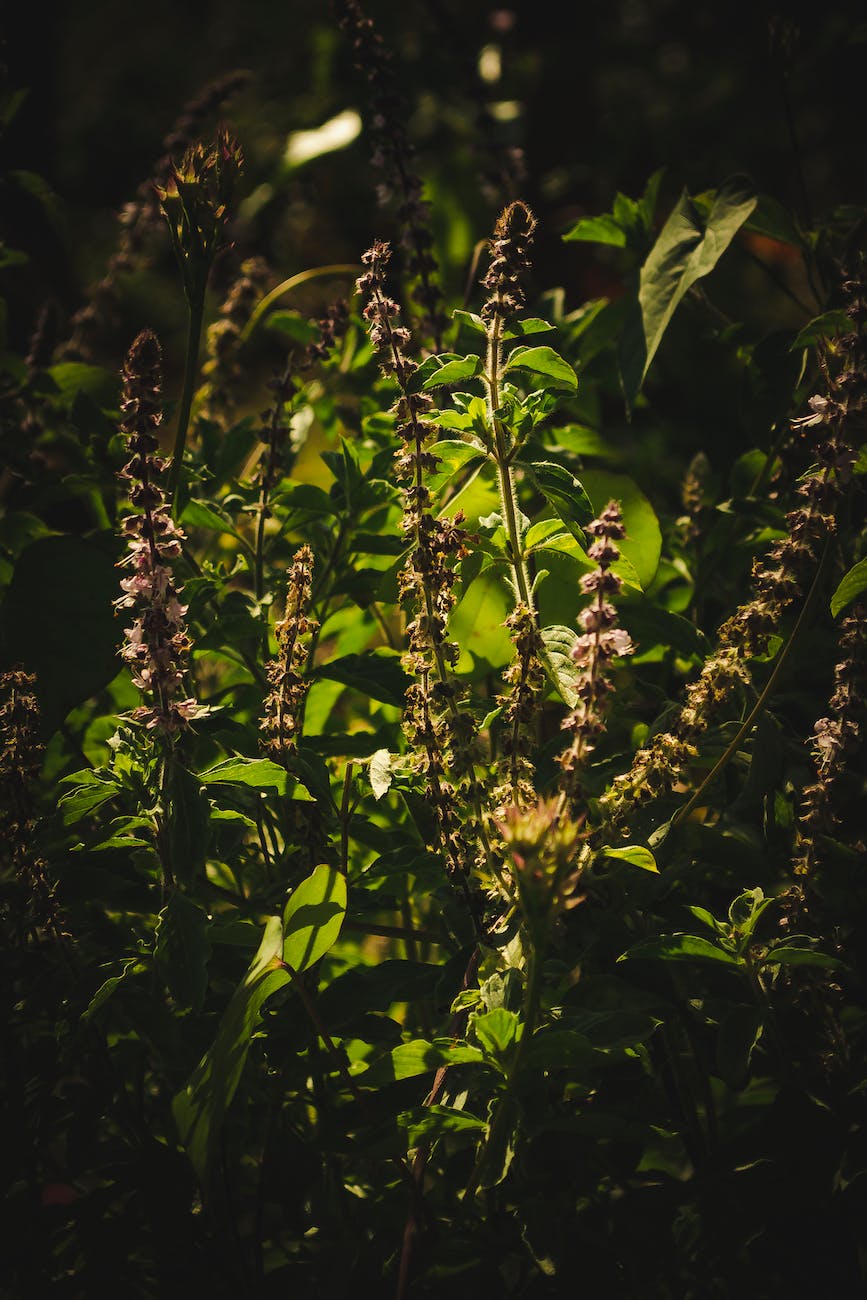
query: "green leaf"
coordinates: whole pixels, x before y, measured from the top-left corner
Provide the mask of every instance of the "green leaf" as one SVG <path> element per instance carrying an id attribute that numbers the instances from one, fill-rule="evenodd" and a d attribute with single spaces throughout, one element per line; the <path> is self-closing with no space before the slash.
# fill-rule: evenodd
<path id="1" fill-rule="evenodd" d="M 328 952 L 338 938 L 345 917 L 347 896 L 345 875 L 328 865 L 319 865 L 313 873 L 294 890 L 286 906 L 283 919 L 284 931 L 283 960 L 296 974 L 303 972 Z"/>
<path id="2" fill-rule="evenodd" d="M 487 1126 L 486 1122 L 467 1112 L 440 1105 L 433 1105 L 416 1110 L 403 1112 L 398 1115 L 398 1124 L 406 1130 L 408 1147 L 412 1149 L 423 1145 L 427 1146 L 444 1137 L 466 1134 L 470 1135 L 484 1131 Z"/>
<path id="3" fill-rule="evenodd" d="M 639 944 L 620 956 L 617 960 L 622 961 L 634 959 L 647 960 L 680 961 L 691 961 L 698 960 L 737 966 L 738 961 L 734 954 L 702 937 L 686 934 L 675 934 L 650 939 Z"/>
<path id="4" fill-rule="evenodd" d="M 184 509 L 181 521 L 185 526 L 205 529 L 221 534 L 229 534 L 239 541 L 246 551 L 250 551 L 249 543 L 236 529 L 233 524 L 212 506 L 205 502 L 195 499 L 188 502 Z"/>
<path id="5" fill-rule="evenodd" d="M 450 1039 L 443 1038 L 431 1042 L 419 1039 L 402 1044 L 362 1072 L 356 1074 L 358 1082 L 365 1087 L 381 1087 L 396 1081 L 429 1073 L 442 1067 L 468 1064 L 485 1065 L 485 1057 L 482 1051 L 465 1043 L 457 1043 Z"/>
<path id="6" fill-rule="evenodd" d="M 701 278 L 709 274 L 756 206 L 756 197 L 745 178 L 732 177 L 719 189 L 704 222 L 696 204 L 685 191 L 669 217 L 641 269 L 638 299 L 628 317 L 621 339 L 619 353 L 622 384 L 627 406 L 632 407 L 671 318 L 688 290 Z"/>
<path id="7" fill-rule="evenodd" d="M 316 676 L 340 682 L 357 690 L 376 700 L 402 708 L 410 679 L 401 666 L 400 654 L 382 649 L 362 654 L 349 654 L 316 668 Z"/>
<path id="8" fill-rule="evenodd" d="M 573 709 L 577 701 L 576 685 L 578 678 L 578 672 L 571 653 L 578 636 L 576 631 L 562 625 L 551 625 L 541 628 L 541 637 L 545 648 L 543 659 L 549 678 L 568 707 Z"/>
<path id="9" fill-rule="evenodd" d="M 219 1153 L 222 1124 L 241 1077 L 252 1037 L 258 1025 L 262 1006 L 269 996 L 290 982 L 291 976 L 282 964 L 283 928 L 279 917 L 268 918 L 258 951 L 241 984 L 235 992 L 224 1015 L 214 1043 L 202 1059 L 185 1087 L 174 1099 L 172 1108 L 180 1137 L 201 1183 L 205 1188 L 210 1184 Z"/>
<path id="10" fill-rule="evenodd" d="M 811 948 L 792 946 L 784 944 L 779 947 L 771 949 L 761 961 L 761 966 L 778 965 L 789 965 L 808 966 L 831 969 L 840 968 L 843 964 L 840 960 Z"/>
<path id="11" fill-rule="evenodd" d="M 611 499 L 618 500 L 627 534 L 618 544 L 623 557 L 631 562 L 642 588 L 648 588 L 658 568 L 662 544 L 660 525 L 654 510 L 647 498 L 632 478 L 625 475 L 594 468 L 582 471 L 582 485 L 592 504 L 593 513 L 598 516 Z M 626 574 L 614 567 L 626 580 Z"/>
<path id="12" fill-rule="evenodd" d="M 48 373 L 59 391 L 61 401 L 65 404 L 71 405 L 78 393 L 83 392 L 93 399 L 99 407 L 116 407 L 118 399 L 118 381 L 115 372 L 81 362 L 64 362 L 49 368 Z"/>
<path id="13" fill-rule="evenodd" d="M 122 982 L 132 973 L 145 969 L 136 956 L 126 960 L 120 973 L 108 978 L 104 982 L 94 994 L 82 1015 L 82 1020 L 89 1021 L 113 995 Z"/>
<path id="14" fill-rule="evenodd" d="M 845 575 L 836 589 L 831 599 L 830 607 L 832 616 L 836 617 L 839 613 L 862 594 L 867 588 L 867 557 L 856 563 Z"/>
<path id="15" fill-rule="evenodd" d="M 531 336 L 544 332 L 550 332 L 555 328 L 552 324 L 542 318 L 524 318 L 513 321 L 503 332 L 502 337 L 506 340 Z"/>
<path id="16" fill-rule="evenodd" d="M 535 485 L 572 534 L 585 547 L 587 541 L 582 527 L 593 518 L 593 507 L 581 482 L 565 467 L 554 462 L 535 461 L 531 462 L 520 462 L 528 472 Z"/>
<path id="17" fill-rule="evenodd" d="M 291 794 L 294 799 L 302 801 L 311 801 L 312 797 L 304 788 L 299 786 L 291 780 L 285 769 L 270 760 L 239 757 L 224 760 L 213 767 L 199 774 L 198 780 L 204 784 L 227 784 L 244 786 L 256 789 L 274 789 L 281 795 Z"/>
<path id="18" fill-rule="evenodd" d="M 521 1035 L 522 1023 L 517 1013 L 500 1007 L 480 1015 L 474 1016 L 471 1022 L 473 1033 L 486 1053 L 494 1058 L 500 1066 L 506 1065 L 514 1047 Z"/>
<path id="19" fill-rule="evenodd" d="M 468 356 L 447 362 L 422 382 L 422 390 L 427 391 L 445 385 L 456 383 L 475 376 L 481 373 L 482 365 L 481 358 L 477 355 L 466 355 Z"/>
<path id="20" fill-rule="evenodd" d="M 627 241 L 626 231 L 613 215 L 605 213 L 594 217 L 583 217 L 561 237 L 567 242 L 574 241 L 591 242 L 625 248 Z"/>
<path id="21" fill-rule="evenodd" d="M 42 727 L 46 738 L 54 732 L 72 708 L 78 706 L 109 684 L 119 671 L 118 653 L 123 625 L 114 615 L 113 602 L 120 594 L 114 538 L 106 549 L 93 541 L 74 536 L 55 535 L 37 539 L 21 552 L 2 606 L 0 622 L 0 668 L 19 663 L 37 676 L 35 691 L 39 703 Z"/>
<path id="22" fill-rule="evenodd" d="M 208 919 L 202 909 L 186 895 L 176 891 L 161 912 L 157 923 L 154 956 L 156 968 L 176 1003 L 181 1007 L 188 1007 L 198 1012 L 202 1007 L 207 987 L 207 965 L 211 950 L 208 934 Z"/>
<path id="23" fill-rule="evenodd" d="M 523 1061 L 523 1070 L 546 1070 L 570 1068 L 588 1072 L 596 1067 L 605 1059 L 598 1054 L 584 1035 L 572 1029 L 545 1028 L 535 1034 L 528 1046 Z"/>
<path id="24" fill-rule="evenodd" d="M 459 673 L 483 672 L 502 667 L 510 661 L 514 652 L 513 644 L 503 624 L 510 608 L 504 586 L 487 570 L 473 581 L 450 616 L 447 634 L 460 646 L 462 653 L 458 666 Z"/>
<path id="25" fill-rule="evenodd" d="M 802 250 L 806 249 L 807 245 L 786 207 L 768 195 L 758 195 L 756 206 L 743 228 L 779 242 L 786 243 Z"/>
<path id="26" fill-rule="evenodd" d="M 516 347 L 509 354 L 504 370 L 508 372 L 514 370 L 525 370 L 546 380 L 550 381 L 553 386 L 566 388 L 572 391 L 577 390 L 578 382 L 577 376 L 572 365 L 546 344 L 532 347 Z"/>
<path id="27" fill-rule="evenodd" d="M 185 884 L 189 884 L 203 872 L 207 853 L 210 809 L 201 781 L 179 763 L 173 763 L 170 775 L 170 798 L 168 812 L 168 838 L 170 863 L 173 874 Z"/>
<path id="28" fill-rule="evenodd" d="M 646 847 L 639 845 L 631 845 L 618 848 L 604 847 L 599 850 L 600 854 L 607 858 L 622 860 L 643 870 L 658 874 L 658 867 L 653 853 Z"/>
<path id="29" fill-rule="evenodd" d="M 484 449 L 465 441 L 456 439 L 438 441 L 427 449 L 440 460 L 436 469 L 426 477 L 426 484 L 431 493 L 438 493 L 462 469 L 485 458 L 486 454 Z"/>
<path id="30" fill-rule="evenodd" d="M 59 784 L 63 786 L 69 785 L 70 789 L 62 794 L 58 802 L 64 825 L 72 825 L 94 811 L 120 792 L 120 785 L 109 775 L 86 769 L 63 778 Z"/>

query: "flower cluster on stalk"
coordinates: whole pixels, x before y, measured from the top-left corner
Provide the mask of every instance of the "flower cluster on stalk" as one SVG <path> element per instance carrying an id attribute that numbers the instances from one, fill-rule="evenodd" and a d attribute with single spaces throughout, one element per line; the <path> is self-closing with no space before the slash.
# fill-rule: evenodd
<path id="1" fill-rule="evenodd" d="M 39 711 L 35 693 L 36 677 L 18 666 L 0 675 L 0 863 L 3 869 L 3 912 L 8 914 L 19 941 L 29 932 L 43 930 L 62 937 L 54 886 L 49 877 L 47 864 L 34 850 L 34 837 L 39 821 L 34 792 L 42 767 L 44 752 L 39 736 Z"/>
<path id="2" fill-rule="evenodd" d="M 697 752 L 696 743 L 737 689 L 751 687 L 750 659 L 767 652 L 771 636 L 777 633 L 785 616 L 806 598 L 810 586 L 817 581 L 824 555 L 836 532 L 836 516 L 851 481 L 857 446 L 863 440 L 867 369 L 863 326 L 867 316 L 867 290 L 861 280 L 849 280 L 842 285 L 848 300 L 847 312 L 855 328 L 829 348 L 834 372 L 826 356 L 821 359 L 828 390 L 809 399 L 810 414 L 792 421 L 792 427 L 801 437 L 788 453 L 805 452 L 812 463 L 797 485 L 798 505 L 785 516 L 787 532 L 752 568 L 753 595 L 719 629 L 717 647 L 705 662 L 698 678 L 687 687 L 685 702 L 669 731 L 661 733 L 635 755 L 630 771 L 616 779 L 602 802 L 607 823 L 614 824 L 625 819 L 640 799 L 666 793 L 680 779 Z"/>
<path id="3" fill-rule="evenodd" d="M 372 162 L 382 173 L 385 180 L 376 188 L 380 205 L 388 205 L 396 193 L 398 200 L 398 215 L 402 231 L 402 245 L 406 255 L 406 269 L 411 286 L 411 296 L 421 309 L 421 333 L 430 337 L 434 351 L 440 350 L 446 322 L 442 307 L 443 293 L 438 282 L 438 267 L 434 254 L 428 202 L 423 197 L 423 183 L 412 168 L 413 150 L 406 133 L 406 103 L 396 87 L 391 58 L 371 19 L 365 14 L 358 0 L 337 0 L 338 23 L 350 38 L 356 67 L 365 76 L 370 88 L 370 129 L 373 140 Z"/>
<path id="4" fill-rule="evenodd" d="M 579 774 L 598 737 L 606 729 L 605 715 L 612 689 L 610 666 L 615 658 L 630 655 L 634 648 L 628 633 L 617 625 L 617 611 L 612 601 L 621 591 L 622 579 L 612 571 L 612 566 L 621 555 L 617 544 L 625 535 L 620 506 L 611 500 L 598 517 L 590 522 L 585 530 L 592 539 L 587 551 L 588 557 L 595 562 L 596 568 L 581 578 L 581 592 L 592 601 L 578 616 L 582 631 L 570 653 L 577 670 L 575 686 L 576 705 L 562 723 L 563 730 L 570 734 L 570 744 L 558 760 L 562 770 L 560 785 L 567 805 L 574 811 L 579 791 Z"/>
<path id="5" fill-rule="evenodd" d="M 798 827 L 799 841 L 795 859 L 795 874 L 801 881 L 812 876 L 820 862 L 822 854 L 821 838 L 833 834 L 842 819 L 838 802 L 841 786 L 856 754 L 863 746 L 865 722 L 865 693 L 867 689 L 867 608 L 857 604 L 841 622 L 839 639 L 840 657 L 834 668 L 834 688 L 828 704 L 828 715 L 816 720 L 811 742 L 815 779 L 804 791 Z M 863 853 L 865 847 L 862 833 L 860 849 Z"/>
<path id="6" fill-rule="evenodd" d="M 134 623 L 126 629 L 122 657 L 130 666 L 134 682 L 149 701 L 135 709 L 132 716 L 162 736 L 176 736 L 199 711 L 194 699 L 184 696 L 184 675 L 191 644 L 185 624 L 186 607 L 180 603 L 180 588 L 176 585 L 172 565 L 180 554 L 184 534 L 171 517 L 160 483 L 167 462 L 160 456 L 157 432 L 162 420 L 161 397 L 161 350 L 155 335 L 146 329 L 135 340 L 124 363 L 121 431 L 125 435 L 130 456 L 119 475 L 129 486 L 130 501 L 137 510 L 123 519 L 123 531 L 128 543 L 128 554 L 122 563 L 133 571 L 120 584 L 124 594 L 116 603 L 117 610 L 134 610 Z"/>
<path id="7" fill-rule="evenodd" d="M 497 220 L 490 246 L 490 263 L 486 274 L 481 283 L 488 293 L 481 310 L 482 319 L 489 322 L 497 318 L 504 320 L 518 313 L 526 303 L 521 278 L 530 268 L 529 252 L 538 222 L 530 209 L 521 200 L 515 200 L 504 209 Z"/>
<path id="8" fill-rule="evenodd" d="M 272 760 L 285 766 L 296 750 L 303 706 L 310 683 L 308 675 L 309 643 L 319 626 L 309 615 L 312 588 L 313 554 L 309 546 L 304 545 L 296 552 L 287 576 L 287 592 L 283 618 L 276 624 L 277 656 L 266 665 L 266 675 L 271 689 L 265 700 L 261 729 L 263 748 Z"/>
<path id="9" fill-rule="evenodd" d="M 452 671 L 459 657 L 459 647 L 447 638 L 447 621 L 454 604 L 455 564 L 468 553 L 468 539 L 460 512 L 454 519 L 434 517 L 426 477 L 439 463 L 427 445 L 437 428 L 427 417 L 433 401 L 425 394 L 411 390 L 411 379 L 418 367 L 406 352 L 411 333 L 401 324 L 398 305 L 386 293 L 385 273 L 390 257 L 390 246 L 379 241 L 361 258 L 367 269 L 358 281 L 358 291 L 367 299 L 364 314 L 383 372 L 396 380 L 400 393 L 394 407 L 401 444 L 395 456 L 396 477 L 402 488 L 404 505 L 403 532 L 411 551 L 399 578 L 399 597 L 410 613 L 404 668 L 415 679 L 407 692 L 404 725 L 407 738 L 419 757 L 429 799 L 436 811 L 444 854 L 451 874 L 468 875 L 474 860 L 480 830 L 475 813 L 479 796 L 473 758 L 476 727 L 471 715 L 461 707 L 461 691 Z"/>

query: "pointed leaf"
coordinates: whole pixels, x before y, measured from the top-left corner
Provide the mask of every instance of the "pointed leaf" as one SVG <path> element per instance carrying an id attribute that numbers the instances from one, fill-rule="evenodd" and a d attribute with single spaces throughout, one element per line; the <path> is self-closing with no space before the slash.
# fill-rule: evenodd
<path id="1" fill-rule="evenodd" d="M 583 485 L 566 467 L 553 461 L 520 462 L 528 472 L 539 491 L 582 546 L 586 546 L 586 538 L 582 527 L 593 519 L 593 507 Z"/>
<path id="2" fill-rule="evenodd" d="M 282 964 L 283 928 L 279 917 L 268 918 L 258 951 L 244 979 L 233 996 L 225 1013 L 213 1045 L 204 1056 L 185 1087 L 175 1098 L 172 1109 L 181 1139 L 202 1185 L 206 1187 L 210 1183 L 219 1148 L 222 1123 L 238 1085 L 248 1054 L 250 1042 L 259 1022 L 261 1007 L 269 996 L 290 982 L 291 976 Z"/>
<path id="3" fill-rule="evenodd" d="M 572 365 L 546 344 L 532 347 L 515 347 L 509 355 L 505 367 L 506 372 L 517 369 L 525 370 L 552 382 L 553 386 L 562 387 L 575 391 L 578 385 L 577 376 Z"/>
<path id="4" fill-rule="evenodd" d="M 702 937 L 685 934 L 675 934 L 650 939 L 630 949 L 619 957 L 618 962 L 633 959 L 647 960 L 684 961 L 700 960 L 736 966 L 738 962 L 734 954 Z"/>
<path id="5" fill-rule="evenodd" d="M 207 985 L 207 964 L 211 949 L 208 934 L 208 918 L 199 906 L 186 895 L 176 891 L 160 914 L 157 926 L 154 958 L 157 970 L 178 1006 L 200 1011 L 203 1004 Z"/>
<path id="6" fill-rule="evenodd" d="M 617 848 L 604 847 L 600 850 L 600 854 L 607 858 L 611 858 L 625 861 L 646 871 L 658 874 L 659 870 L 653 853 L 646 847 L 639 845 L 630 845 Z"/>
<path id="7" fill-rule="evenodd" d="M 345 875 L 328 865 L 319 865 L 313 873 L 294 890 L 285 908 L 283 921 L 284 927 L 283 961 L 298 975 L 325 955 L 337 940 L 345 917 L 347 896 Z"/>
<path id="8" fill-rule="evenodd" d="M 422 384 L 422 390 L 427 391 L 440 386 L 456 383 L 475 376 L 481 372 L 482 366 L 481 358 L 477 355 L 469 355 L 459 359 L 448 361 L 428 377 Z"/>
<path id="9" fill-rule="evenodd" d="M 856 563 L 844 576 L 840 582 L 831 599 L 830 607 L 832 616 L 836 617 L 841 611 L 864 592 L 867 588 L 867 557 Z"/>
<path id="10" fill-rule="evenodd" d="M 727 180 L 714 198 L 705 223 L 686 190 L 667 220 L 641 270 L 637 304 L 629 317 L 621 339 L 620 364 L 623 387 L 627 405 L 632 406 L 673 314 L 687 292 L 698 280 L 711 272 L 734 237 L 756 206 L 756 197 L 750 185 L 740 176 Z"/>

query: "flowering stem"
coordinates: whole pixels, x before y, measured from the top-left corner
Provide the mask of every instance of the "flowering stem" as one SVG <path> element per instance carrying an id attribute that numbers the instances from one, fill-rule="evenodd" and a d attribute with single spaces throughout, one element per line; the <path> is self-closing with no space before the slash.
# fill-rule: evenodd
<path id="1" fill-rule="evenodd" d="M 705 793 L 737 751 L 742 741 L 752 730 L 773 690 L 804 625 L 815 604 L 830 550 L 830 542 L 826 542 L 815 576 L 795 624 L 784 647 L 779 652 L 772 672 L 755 705 L 729 745 L 689 800 L 672 817 L 670 825 L 671 830 L 698 806 Z"/>

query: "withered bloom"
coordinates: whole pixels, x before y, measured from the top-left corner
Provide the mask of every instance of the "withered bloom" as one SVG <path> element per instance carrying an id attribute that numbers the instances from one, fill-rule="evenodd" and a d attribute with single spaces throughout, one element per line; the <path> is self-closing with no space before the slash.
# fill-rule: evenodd
<path id="1" fill-rule="evenodd" d="M 263 748 L 275 762 L 285 765 L 297 748 L 297 740 L 303 703 L 310 685 L 307 673 L 310 638 L 319 626 L 309 615 L 313 566 L 313 555 L 309 546 L 303 545 L 296 553 L 288 573 L 286 602 L 283 619 L 276 625 L 277 655 L 265 668 L 271 690 L 266 698 L 261 726 Z"/>
<path id="2" fill-rule="evenodd" d="M 130 551 L 122 563 L 133 570 L 120 584 L 124 594 L 116 603 L 117 610 L 133 609 L 137 614 L 131 627 L 125 629 L 126 642 L 120 654 L 131 667 L 134 683 L 151 701 L 135 709 L 132 716 L 162 735 L 172 736 L 182 729 L 198 712 L 195 699 L 182 698 L 185 666 L 191 645 L 184 622 L 186 607 L 180 604 L 180 589 L 175 585 L 172 563 L 180 554 L 184 533 L 173 521 L 159 483 L 167 464 L 158 454 L 159 443 L 156 434 L 162 419 L 161 400 L 161 351 L 155 335 L 147 329 L 135 339 L 124 364 L 121 430 L 127 438 L 130 457 L 120 476 L 130 484 L 130 499 L 137 512 L 124 518 L 123 527 Z"/>

